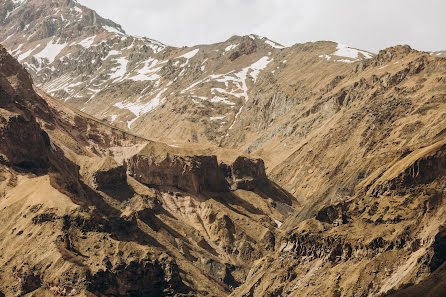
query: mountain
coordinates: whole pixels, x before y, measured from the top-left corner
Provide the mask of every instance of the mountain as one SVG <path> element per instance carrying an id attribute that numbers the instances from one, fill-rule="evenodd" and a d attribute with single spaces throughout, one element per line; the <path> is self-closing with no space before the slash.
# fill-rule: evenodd
<path id="1" fill-rule="evenodd" d="M 0 51 L 0 117 L 2 142 L 0 146 L 1 197 L 0 202 L 0 291 L 2 296 L 23 296 L 29 293 L 33 296 L 103 296 L 103 294 L 117 296 L 225 296 L 245 279 L 253 262 L 273 249 L 278 227 L 298 204 L 294 197 L 266 178 L 263 160 L 221 149 L 198 150 L 193 148 L 171 147 L 165 144 L 147 140 L 110 126 L 72 108 L 33 87 L 29 74 L 1 46 Z"/>
<path id="2" fill-rule="evenodd" d="M 73 188 L 79 183 L 83 190 L 70 197 L 91 209 L 90 217 L 100 217 L 101 229 L 79 229 L 79 223 L 70 223 L 69 242 L 74 242 L 72 252 L 83 260 L 79 265 L 97 276 L 95 286 L 84 285 L 85 278 L 69 275 L 58 290 L 69 289 L 68 282 L 78 279 L 76 290 L 120 296 L 146 294 L 154 286 L 167 294 L 233 296 L 444 296 L 445 231 L 446 63 L 440 52 L 428 53 L 399 45 L 382 50 L 376 54 L 328 41 L 313 42 L 284 47 L 268 39 L 253 35 L 232 37 L 222 43 L 176 48 L 148 39 L 128 35 L 117 25 L 74 1 L 28 1 L 2 1 L 0 15 L 5 15 L 0 36 L 8 50 L 25 66 L 35 81 L 39 100 L 27 105 L 51 140 L 78 169 L 60 170 L 74 175 Z M 132 273 L 153 273 L 141 258 L 133 257 L 137 250 L 150 251 L 151 259 L 169 259 L 150 266 L 163 273 L 149 278 L 160 282 L 146 286 L 130 280 Z M 87 250 L 110 238 L 117 241 L 124 254 Z M 24 263 L 19 256 L 0 265 L 5 274 Z M 55 277 L 41 272 L 40 291 L 50 287 Z M 50 116 L 32 107 L 43 100 L 52 108 Z M 54 15 L 63 23 L 49 29 L 45 22 Z M 8 204 L 5 209 L 5 226 L 10 226 L 9 217 L 16 211 Z M 8 240 L 16 236 L 15 226 L 2 233 Z M 35 164 L 51 158 L 37 154 L 45 149 L 37 149 Z M 28 160 L 17 162 L 41 174 Z M 77 216 L 65 209 L 56 216 Z M 31 25 L 26 29 L 18 29 L 18 22 Z M 8 74 L 10 86 L 18 79 Z M 17 225 L 31 224 L 20 217 Z M 26 74 L 17 77 L 31 84 Z M 67 190 L 53 182 L 53 188 Z M 109 287 L 98 287 L 100 283 L 110 283 Z M 9 171 L 16 167 L 6 162 Z M 44 266 L 33 264 L 40 272 Z M 118 180 L 124 187 L 114 187 Z"/>
<path id="3" fill-rule="evenodd" d="M 0 26 L 4 32 L 0 39 L 8 50 L 30 71 L 37 85 L 47 92 L 92 115 L 143 136 L 168 141 L 218 144 L 227 140 L 233 133 L 232 129 L 244 111 L 244 106 L 251 100 L 256 100 L 261 85 L 278 88 L 274 80 L 286 80 L 296 75 L 296 69 L 314 62 L 318 65 L 304 72 L 331 68 L 335 72 L 353 68 L 351 62 L 374 56 L 370 53 L 331 42 L 302 45 L 286 48 L 268 39 L 254 35 L 233 37 L 221 43 L 180 48 L 166 46 L 158 41 L 126 35 L 119 25 L 100 17 L 93 11 L 73 1 L 45 1 L 29 0 L 17 2 L 7 1 L 0 7 L 0 15 L 7 15 Z M 280 87 L 276 92 L 283 96 L 288 93 Z M 314 77 L 302 78 L 314 81 Z"/>

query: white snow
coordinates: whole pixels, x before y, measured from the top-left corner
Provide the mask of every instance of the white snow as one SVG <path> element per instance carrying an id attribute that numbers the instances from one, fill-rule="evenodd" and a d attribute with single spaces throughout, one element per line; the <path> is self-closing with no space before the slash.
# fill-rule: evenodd
<path id="1" fill-rule="evenodd" d="M 280 228 L 283 223 L 276 219 L 272 217 L 270 218 L 276 223 L 277 227 L 279 227 Z"/>
<path id="2" fill-rule="evenodd" d="M 216 116 L 214 117 L 210 117 L 211 122 L 212 121 L 221 120 L 225 118 L 225 116 Z"/>
<path id="3" fill-rule="evenodd" d="M 230 45 L 225 48 L 225 52 L 227 52 L 237 47 L 239 44 L 232 44 Z"/>
<path id="4" fill-rule="evenodd" d="M 104 59 L 105 61 L 108 57 L 112 56 L 119 55 L 122 53 L 120 51 L 114 50 L 110 50 L 106 57 Z"/>
<path id="5" fill-rule="evenodd" d="M 94 40 L 96 36 L 93 36 L 89 37 L 79 42 L 78 44 L 85 48 L 90 48 L 91 46 L 94 42 Z"/>
<path id="6" fill-rule="evenodd" d="M 243 109 L 243 105 L 239 110 L 235 116 L 233 121 L 231 125 L 228 129 L 229 130 L 231 130 L 236 122 L 236 121 L 238 117 L 242 111 Z M 230 134 L 228 133 L 225 135 L 227 136 Z"/>
<path id="7" fill-rule="evenodd" d="M 114 122 L 116 120 L 117 116 L 118 115 L 114 114 L 112 115 L 111 116 L 111 121 Z"/>
<path id="8" fill-rule="evenodd" d="M 210 100 L 210 102 L 215 103 L 221 103 L 233 106 L 234 105 L 236 104 L 232 102 L 223 97 L 216 96 L 214 97 Z"/>
<path id="9" fill-rule="evenodd" d="M 372 58 L 372 55 L 368 52 L 352 48 L 346 45 L 339 43 L 338 42 L 337 49 L 332 55 L 354 59 L 359 59 L 360 55 L 361 54 L 365 56 L 365 58 Z"/>
<path id="10" fill-rule="evenodd" d="M 161 51 L 166 47 L 162 46 L 161 46 L 157 44 L 148 43 L 150 44 L 146 44 L 154 51 L 152 52 L 157 53 Z"/>
<path id="11" fill-rule="evenodd" d="M 337 59 L 336 62 L 351 63 L 356 62 L 354 60 L 342 59 Z"/>
<path id="12" fill-rule="evenodd" d="M 137 71 L 138 74 L 131 77 L 129 79 L 136 81 L 154 80 L 158 80 L 161 78 L 160 77 L 156 72 L 160 70 L 163 67 L 152 68 L 160 64 L 159 60 L 151 58 L 149 58 L 146 62 L 145 60 L 143 67 Z M 161 62 L 162 64 L 164 61 Z"/>
<path id="13" fill-rule="evenodd" d="M 120 57 L 116 59 L 116 62 L 119 64 L 110 70 L 112 71 L 110 74 L 110 79 L 115 79 L 123 78 L 126 73 L 128 61 L 125 57 Z"/>
<path id="14" fill-rule="evenodd" d="M 16 55 L 20 50 L 23 46 L 25 44 L 19 44 L 19 46 L 11 52 L 11 55 L 16 56 Z"/>
<path id="15" fill-rule="evenodd" d="M 120 34 L 124 34 L 117 29 L 106 25 L 105 25 L 102 27 L 107 31 L 113 33 Z"/>
<path id="16" fill-rule="evenodd" d="M 199 51 L 199 49 L 195 49 L 195 50 L 190 51 L 178 57 L 179 58 L 183 58 L 190 59 L 196 55 Z"/>
<path id="17" fill-rule="evenodd" d="M 266 45 L 267 44 L 274 48 L 282 49 L 285 47 L 277 43 L 267 39 L 265 41 Z"/>
<path id="18" fill-rule="evenodd" d="M 256 82 L 258 74 L 260 73 L 260 71 L 267 67 L 267 66 L 272 60 L 267 57 L 263 57 L 256 62 L 252 64 L 249 68 L 252 70 L 251 74 L 252 78 L 253 76 L 254 82 Z"/>
<path id="19" fill-rule="evenodd" d="M 82 14 L 82 9 L 76 6 L 75 5 L 74 10 L 80 14 Z"/>
<path id="20" fill-rule="evenodd" d="M 184 94 L 198 85 L 203 83 L 210 82 L 224 82 L 226 87 L 229 88 L 229 82 L 233 83 L 237 88 L 237 93 L 231 88 L 230 90 L 226 90 L 219 88 L 211 88 L 212 94 L 215 91 L 225 94 L 231 95 L 239 98 L 243 97 L 245 101 L 248 101 L 248 89 L 246 81 L 249 73 L 255 83 L 259 74 L 272 60 L 268 57 L 261 57 L 258 61 L 243 69 L 238 72 L 231 71 L 231 72 L 224 74 L 214 74 L 209 76 L 194 83 L 181 91 L 181 94 Z M 220 97 L 216 96 L 213 102 L 224 102 Z M 230 102 L 225 99 L 225 103 Z"/>
<path id="21" fill-rule="evenodd" d="M 133 123 L 142 115 L 149 112 L 154 110 L 164 103 L 166 100 L 165 98 L 161 98 L 161 95 L 168 89 L 166 88 L 165 88 L 159 92 L 155 97 L 146 103 L 141 103 L 142 96 L 139 97 L 135 102 L 127 103 L 119 102 L 114 104 L 114 106 L 119 108 L 122 109 L 126 109 L 133 113 L 136 117 L 130 121 L 127 122 L 128 126 L 129 129 Z"/>
<path id="22" fill-rule="evenodd" d="M 27 58 L 33 51 L 39 47 L 39 45 L 37 45 L 37 46 L 31 49 L 24 53 L 20 54 L 17 58 L 17 59 L 19 62 Z"/>
<path id="23" fill-rule="evenodd" d="M 53 39 L 45 46 L 45 48 L 35 55 L 36 58 L 45 59 L 45 58 L 49 60 L 49 63 L 52 63 L 55 59 L 60 53 L 67 45 L 67 43 L 60 44 L 56 43 L 55 44 Z"/>
<path id="24" fill-rule="evenodd" d="M 320 55 L 319 58 L 325 58 L 328 62 L 331 58 L 331 56 L 327 55 Z"/>

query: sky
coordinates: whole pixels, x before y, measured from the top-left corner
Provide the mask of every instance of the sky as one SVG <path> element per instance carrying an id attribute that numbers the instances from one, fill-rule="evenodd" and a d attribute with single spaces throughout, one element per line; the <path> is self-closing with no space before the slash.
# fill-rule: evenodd
<path id="1" fill-rule="evenodd" d="M 221 42 L 235 35 L 259 34 L 287 46 L 308 41 L 327 40 L 336 41 L 358 48 L 376 52 L 384 48 L 399 44 L 408 44 L 415 49 L 429 51 L 446 50 L 446 0 L 155 0 L 77 0 L 82 4 L 97 11 L 100 15 L 116 22 L 129 34 L 148 37 L 173 46 L 188 46 Z"/>

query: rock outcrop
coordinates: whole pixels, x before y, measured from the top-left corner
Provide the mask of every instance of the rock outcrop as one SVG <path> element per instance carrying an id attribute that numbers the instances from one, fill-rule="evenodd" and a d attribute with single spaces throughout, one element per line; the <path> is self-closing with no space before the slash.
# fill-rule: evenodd
<path id="1" fill-rule="evenodd" d="M 129 174 L 142 183 L 155 186 L 166 186 L 175 187 L 181 190 L 194 193 L 209 192 L 224 192 L 233 191 L 239 189 L 250 191 L 269 185 L 270 182 L 266 176 L 264 163 L 262 159 L 256 159 L 243 156 L 237 157 L 235 161 L 229 165 L 223 162 L 217 164 L 217 156 L 213 155 L 191 155 L 179 148 L 173 148 L 166 145 L 154 144 L 149 144 L 137 154 L 127 160 Z"/>
<path id="2" fill-rule="evenodd" d="M 159 144 L 149 144 L 137 154 L 127 160 L 129 174 L 142 183 L 155 186 L 166 186 L 175 187 L 184 191 L 198 194 L 205 191 L 214 192 L 219 192 L 226 191 L 228 187 L 223 175 L 218 166 L 217 160 L 217 156 L 211 156 L 197 155 L 189 156 L 182 154 L 178 149 L 177 153 L 171 149 L 169 150 L 167 145 L 162 146 Z"/>
<path id="3" fill-rule="evenodd" d="M 230 165 L 230 172 L 229 176 L 226 176 L 227 180 L 228 180 L 232 190 L 240 189 L 249 190 L 254 190 L 258 186 L 263 183 L 267 183 L 269 182 L 266 175 L 264 163 L 262 159 L 256 159 L 240 156 Z"/>
<path id="4" fill-rule="evenodd" d="M 125 164 L 119 165 L 112 157 L 108 156 L 103 158 L 94 166 L 90 170 L 92 171 L 91 176 L 91 183 L 95 189 L 104 189 L 110 187 L 118 187 L 126 184 L 126 168 Z"/>

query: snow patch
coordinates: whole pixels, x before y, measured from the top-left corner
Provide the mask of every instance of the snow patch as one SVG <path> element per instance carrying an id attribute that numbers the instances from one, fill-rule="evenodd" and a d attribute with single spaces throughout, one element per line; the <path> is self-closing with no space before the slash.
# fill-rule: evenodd
<path id="1" fill-rule="evenodd" d="M 134 102 L 128 103 L 118 102 L 113 105 L 121 109 L 126 109 L 133 113 L 137 117 L 127 122 L 128 128 L 130 128 L 133 123 L 141 116 L 144 114 L 154 110 L 164 103 L 166 100 L 165 98 L 161 98 L 161 95 L 168 89 L 165 88 L 159 92 L 153 99 L 146 103 L 142 103 L 140 102 L 143 96 L 141 96 Z"/>
<path id="2" fill-rule="evenodd" d="M 102 28 L 111 33 L 121 34 L 122 35 L 123 33 L 117 29 L 107 25 L 101 26 L 104 27 Z"/>
<path id="3" fill-rule="evenodd" d="M 11 1 L 15 4 L 22 4 L 27 2 L 29 0 L 13 0 Z"/>
<path id="4" fill-rule="evenodd" d="M 216 116 L 214 117 L 210 117 L 210 120 L 213 121 L 221 120 L 225 118 L 225 116 Z"/>
<path id="5" fill-rule="evenodd" d="M 195 49 L 180 56 L 177 58 L 183 58 L 190 59 L 196 55 L 199 51 L 199 49 Z"/>
<path id="6" fill-rule="evenodd" d="M 279 229 L 283 223 L 276 219 L 272 217 L 271 218 L 276 224 Z"/>
<path id="7" fill-rule="evenodd" d="M 82 12 L 82 9 L 76 6 L 75 5 L 74 10 L 80 14 L 82 14 L 83 10 Z"/>
<path id="8" fill-rule="evenodd" d="M 332 55 L 354 59 L 359 59 L 361 54 L 366 58 L 372 58 L 372 55 L 368 52 L 352 48 L 346 45 L 339 43 L 338 42 L 337 49 Z"/>
<path id="9" fill-rule="evenodd" d="M 36 58 L 44 59 L 48 59 L 49 63 L 52 63 L 55 59 L 60 53 L 67 45 L 67 43 L 59 44 L 53 42 L 55 41 L 51 40 L 45 47 L 45 48 L 35 55 Z"/>
<path id="10" fill-rule="evenodd" d="M 17 59 L 19 62 L 25 59 L 35 50 L 40 46 L 38 44 L 37 46 L 31 49 L 24 53 L 20 54 L 17 58 Z"/>
<path id="11" fill-rule="evenodd" d="M 230 45 L 225 48 L 225 52 L 227 52 L 237 47 L 239 44 L 232 44 Z"/>
<path id="12" fill-rule="evenodd" d="M 251 74 L 252 78 L 253 76 L 254 82 L 256 82 L 258 74 L 260 73 L 260 71 L 267 67 L 267 66 L 272 60 L 267 57 L 263 57 L 256 62 L 252 64 L 249 68 L 252 70 Z"/>
<path id="13" fill-rule="evenodd" d="M 87 38 L 79 42 L 78 44 L 85 48 L 90 48 L 91 46 L 94 42 L 94 40 L 96 36 L 92 36 L 92 37 Z"/>
<path id="14" fill-rule="evenodd" d="M 267 44 L 274 48 L 282 49 L 285 48 L 285 47 L 277 43 L 267 39 L 265 41 L 266 45 Z"/>
<path id="15" fill-rule="evenodd" d="M 123 78 L 126 73 L 128 61 L 125 57 L 119 57 L 121 58 L 117 58 L 116 61 L 118 64 L 118 65 L 111 69 L 110 79 L 114 79 L 115 80 L 121 78 Z"/>
<path id="16" fill-rule="evenodd" d="M 210 100 L 210 102 L 215 103 L 221 103 L 233 106 L 234 104 L 235 106 L 235 103 L 230 101 L 223 97 L 216 96 L 214 97 Z"/>

